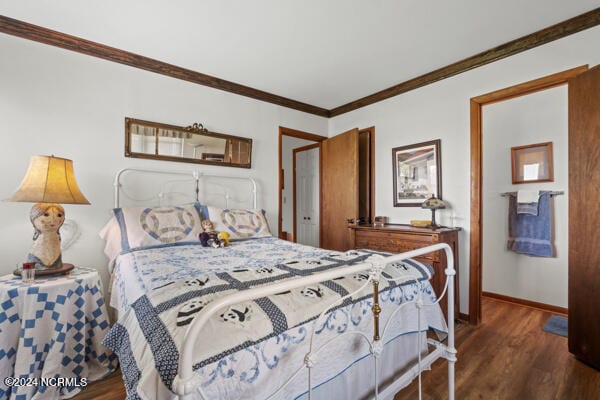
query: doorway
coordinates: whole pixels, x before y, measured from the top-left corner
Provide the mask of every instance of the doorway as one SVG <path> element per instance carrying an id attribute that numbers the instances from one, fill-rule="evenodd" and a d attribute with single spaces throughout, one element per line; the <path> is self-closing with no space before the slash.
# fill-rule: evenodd
<path id="1" fill-rule="evenodd" d="M 528 82 L 472 98 L 470 102 L 471 116 L 471 186 L 470 243 L 469 290 L 469 322 L 475 325 L 479 324 L 481 320 L 482 274 L 483 212 L 483 196 L 482 192 L 483 180 L 482 118 L 484 106 L 525 95 L 567 84 L 568 80 L 586 71 L 588 67 L 582 66 Z"/>
<path id="2" fill-rule="evenodd" d="M 282 239 L 302 243 L 297 240 L 298 218 L 294 199 L 297 197 L 306 198 L 302 190 L 295 190 L 295 186 L 294 182 L 295 178 L 294 169 L 295 150 L 305 148 L 308 146 L 318 147 L 321 142 L 328 137 L 284 127 L 279 127 L 279 145 L 278 149 L 279 171 L 278 189 L 279 187 L 278 237 Z M 318 247 L 320 238 L 318 234 L 320 217 L 319 206 L 320 189 L 318 185 L 316 192 L 317 197 L 315 206 L 317 216 L 310 216 L 312 223 L 316 223 L 317 229 L 316 244 L 309 244 Z M 320 172 L 320 162 L 318 162 L 318 168 L 315 172 L 318 178 Z M 310 217 L 304 214 L 301 218 L 306 217 Z M 317 154 L 317 160 L 321 159 Z M 300 227 L 304 230 L 305 226 Z M 303 234 L 307 233 L 303 230 Z"/>
<path id="3" fill-rule="evenodd" d="M 318 209 L 318 234 L 318 247 L 331 250 L 344 251 L 354 248 L 354 231 L 352 227 L 359 223 L 372 223 L 374 216 L 374 189 L 375 181 L 374 172 L 375 127 L 360 129 L 356 128 L 329 138 L 280 126 L 279 137 L 279 237 L 297 243 L 298 220 L 310 222 L 316 219 L 308 214 L 298 215 L 294 210 L 293 196 L 293 150 L 304 147 L 319 147 L 319 162 L 318 169 L 319 185 L 319 198 L 313 197 L 310 203 L 315 215 Z M 294 228 L 294 215 L 297 219 Z M 309 226 L 302 226 L 303 230 Z"/>
<path id="4" fill-rule="evenodd" d="M 319 248 L 320 242 L 320 161 L 320 142 L 302 147 L 293 150 L 293 208 L 294 212 L 293 233 L 297 243 L 303 244 Z"/>

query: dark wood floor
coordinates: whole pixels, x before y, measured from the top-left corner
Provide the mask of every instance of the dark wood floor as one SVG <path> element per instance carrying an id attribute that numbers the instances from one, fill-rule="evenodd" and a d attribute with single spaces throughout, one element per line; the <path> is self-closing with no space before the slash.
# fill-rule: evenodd
<path id="1" fill-rule="evenodd" d="M 456 399 L 549 400 L 596 400 L 600 399 L 600 372 L 578 361 L 568 353 L 566 338 L 542 331 L 542 326 L 551 314 L 547 312 L 489 299 L 483 299 L 483 323 L 476 328 L 462 323 L 456 327 L 456 338 L 458 353 L 458 361 L 456 365 Z M 119 400 L 125 398 L 125 391 L 119 371 L 102 381 L 93 383 L 73 400 Z M 447 399 L 447 362 L 440 360 L 434 364 L 432 371 L 423 374 L 423 400 Z M 413 383 L 396 396 L 395 400 L 418 399 L 417 384 Z"/>
<path id="2" fill-rule="evenodd" d="M 476 327 L 464 325 L 456 328 L 456 340 L 458 351 L 458 361 L 456 365 L 456 399 L 558 400 L 600 400 L 600 372 L 576 360 L 568 351 L 567 338 L 546 332 L 541 329 L 552 313 L 490 299 L 484 297 L 482 305 L 482 324 Z M 431 372 L 426 372 L 423 376 L 423 399 L 447 399 L 447 363 L 441 359 L 434 364 Z M 395 400 L 413 399 L 418 398 L 417 384 L 413 383 L 396 396 Z"/>

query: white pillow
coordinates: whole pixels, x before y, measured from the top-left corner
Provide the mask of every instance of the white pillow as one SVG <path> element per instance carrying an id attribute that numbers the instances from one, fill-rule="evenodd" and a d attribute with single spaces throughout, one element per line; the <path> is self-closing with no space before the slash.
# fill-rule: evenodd
<path id="1" fill-rule="evenodd" d="M 232 240 L 250 238 L 267 237 L 271 235 L 265 215 L 264 210 L 256 209 L 225 209 L 209 206 L 203 206 L 203 213 L 213 224 L 216 232 L 225 231 L 229 233 Z"/>
<path id="2" fill-rule="evenodd" d="M 113 215 L 99 233 L 100 237 L 105 240 L 105 244 L 104 253 L 108 257 L 109 261 L 109 268 L 112 272 L 112 265 L 117 256 L 121 253 L 121 235 L 119 225 L 116 219 Z"/>
<path id="3" fill-rule="evenodd" d="M 119 252 L 139 247 L 187 241 L 197 241 L 199 235 L 202 231 L 199 202 L 190 205 L 182 206 L 140 207 L 117 208 L 113 209 L 114 216 L 100 232 L 100 236 L 107 241 L 105 252 L 110 259 L 118 248 Z"/>

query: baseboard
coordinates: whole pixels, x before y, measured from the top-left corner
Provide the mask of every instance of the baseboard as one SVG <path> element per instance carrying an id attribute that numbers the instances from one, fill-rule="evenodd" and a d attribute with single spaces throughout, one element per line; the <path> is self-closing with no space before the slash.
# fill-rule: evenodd
<path id="1" fill-rule="evenodd" d="M 460 320 L 464 322 L 469 323 L 469 314 L 461 313 L 459 313 L 458 318 Z"/>
<path id="2" fill-rule="evenodd" d="M 484 291 L 482 293 L 482 297 L 486 297 L 491 299 L 496 300 L 512 303 L 523 306 L 538 309 L 543 311 L 547 311 L 555 314 L 559 314 L 564 316 L 568 316 L 568 309 L 563 307 L 555 306 L 523 299 L 513 297 Z"/>

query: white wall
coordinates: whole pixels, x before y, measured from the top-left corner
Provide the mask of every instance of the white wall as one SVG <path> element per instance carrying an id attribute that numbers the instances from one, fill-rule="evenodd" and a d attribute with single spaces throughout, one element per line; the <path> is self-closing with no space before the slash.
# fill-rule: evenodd
<path id="1" fill-rule="evenodd" d="M 600 27 L 596 27 L 568 37 L 427 86 L 334 118 L 329 120 L 329 136 L 357 127 L 376 126 L 376 193 L 375 198 L 376 214 L 390 216 L 391 222 L 406 223 L 411 219 L 426 219 L 431 213 L 419 208 L 393 208 L 392 199 L 391 148 L 400 146 L 440 138 L 442 158 L 442 197 L 451 205 L 451 209 L 440 212 L 440 223 L 448 225 L 452 223 L 451 216 L 456 215 L 456 225 L 464 228 L 459 237 L 460 243 L 459 276 L 460 282 L 460 312 L 468 312 L 470 182 L 470 129 L 469 98 L 585 64 L 595 65 L 600 63 L 600 53 L 596 50 L 600 39 Z"/>
<path id="2" fill-rule="evenodd" d="M 567 308 L 568 250 L 568 87 L 563 86 L 489 105 L 483 107 L 483 237 L 482 266 L 483 290 L 495 293 Z M 556 254 L 556 258 L 531 257 L 506 250 L 508 226 L 508 198 L 498 195 L 504 192 L 512 192 L 520 189 L 535 190 L 565 190 L 565 195 L 552 197 L 551 207 L 554 211 L 554 221 L 552 225 Z M 512 185 L 510 147 L 553 141 L 554 182 L 533 183 Z"/>
<path id="3" fill-rule="evenodd" d="M 30 155 L 53 154 L 74 159 L 77 180 L 92 206 L 66 206 L 67 217 L 77 221 L 83 229 L 81 239 L 63 255 L 66 261 L 98 268 L 106 278 L 105 261 L 97 232 L 107 220 L 112 203 L 112 178 L 116 170 L 128 166 L 201 169 L 216 173 L 247 174 L 257 178 L 261 186 L 261 205 L 266 208 L 272 230 L 277 229 L 277 149 L 277 127 L 281 125 L 311 132 L 329 132 L 330 136 L 354 127 L 376 126 L 376 214 L 390 216 L 392 222 L 406 222 L 414 218 L 427 219 L 429 212 L 416 208 L 393 208 L 392 201 L 391 147 L 442 138 L 443 196 L 453 208 L 440 212 L 440 223 L 451 224 L 451 214 L 457 217 L 456 224 L 464 228 L 460 236 L 460 300 L 462 312 L 468 312 L 469 177 L 469 98 L 485 93 L 584 64 L 600 64 L 600 52 L 595 51 L 600 40 L 600 27 L 595 27 L 560 40 L 329 120 L 227 93 L 9 36 L 0 35 L 0 135 L 2 142 L 0 149 L 0 198 L 8 198 L 17 187 L 26 170 Z M 200 121 L 210 130 L 253 138 L 253 168 L 249 170 L 129 159 L 123 157 L 124 116 L 181 125 Z M 8 273 L 24 258 L 30 246 L 32 231 L 28 221 L 29 204 L 1 202 L 0 253 L 4 256 L 0 273 Z"/>
<path id="4" fill-rule="evenodd" d="M 284 189 L 282 192 L 282 231 L 293 233 L 293 149 L 301 147 L 315 143 L 315 142 L 303 139 L 283 135 L 282 138 L 282 168 L 284 171 Z"/>
<path id="5" fill-rule="evenodd" d="M 24 175 L 31 156 L 39 154 L 62 156 L 73 160 L 77 179 L 83 192 L 91 202 L 91 206 L 65 206 L 67 218 L 75 220 L 81 226 L 82 236 L 62 257 L 67 262 L 99 269 L 106 283 L 106 261 L 102 251 L 103 244 L 97 233 L 108 219 L 113 203 L 112 180 L 116 171 L 127 166 L 142 166 L 155 168 L 200 170 L 212 173 L 251 176 L 257 179 L 260 186 L 259 205 L 266 209 L 271 228 L 277 232 L 277 156 L 278 130 L 279 125 L 314 132 L 326 132 L 328 122 L 323 118 L 98 59 L 6 35 L 0 35 L 0 136 L 2 140 L 0 148 L 0 198 L 7 198 L 15 191 Z M 200 121 L 208 130 L 253 138 L 252 170 L 124 158 L 124 120 L 125 116 L 177 125 L 185 125 Z M 31 204 L 0 202 L 0 252 L 2 259 L 0 274 L 10 273 L 17 263 L 24 260 L 31 244 L 32 230 L 28 217 Z"/>

